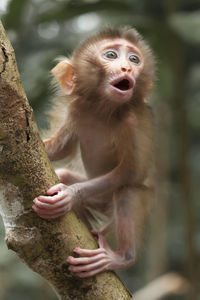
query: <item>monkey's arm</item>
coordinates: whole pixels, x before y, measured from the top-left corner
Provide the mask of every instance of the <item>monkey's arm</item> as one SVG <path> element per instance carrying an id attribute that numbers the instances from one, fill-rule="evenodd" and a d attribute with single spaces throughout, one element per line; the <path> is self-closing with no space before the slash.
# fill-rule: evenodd
<path id="1" fill-rule="evenodd" d="M 123 162 L 120 164 L 110 172 L 98 177 L 85 181 L 76 183 L 70 186 L 70 189 L 74 190 L 75 193 L 77 193 L 79 198 L 82 199 L 86 199 L 94 196 L 98 196 L 105 193 L 111 193 L 118 189 L 121 185 L 126 184 L 129 176 L 128 177 L 129 172 L 127 167 L 126 169 L 125 166 Z"/>
<path id="2" fill-rule="evenodd" d="M 56 218 L 68 212 L 72 207 L 78 203 L 80 206 L 83 199 L 89 201 L 89 198 L 93 196 L 97 196 L 104 193 L 109 193 L 114 191 L 126 182 L 126 175 L 127 171 L 122 164 L 120 165 L 112 171 L 102 176 L 86 181 L 76 183 L 69 186 L 62 183 L 53 186 L 46 192 L 47 196 L 39 196 L 33 200 L 34 203 L 33 208 L 36 213 L 41 217 L 46 218 Z M 126 170 L 126 172 L 123 171 Z"/>
<path id="3" fill-rule="evenodd" d="M 106 174 L 99 177 L 67 186 L 61 183 L 50 188 L 47 192 L 47 196 L 40 196 L 35 199 L 33 208 L 41 217 L 48 218 L 55 218 L 64 214 L 75 205 L 79 202 L 81 206 L 82 199 L 90 202 L 93 196 L 98 196 L 105 193 L 112 193 L 124 186 L 130 186 L 135 187 L 144 185 L 144 180 L 151 176 L 153 161 L 153 150 L 152 125 L 152 118 L 149 114 L 149 111 L 146 111 L 148 115 L 146 116 L 144 124 L 140 123 L 133 139 L 133 145 L 126 142 L 123 153 L 121 149 L 121 162 L 113 170 Z"/>
<path id="4" fill-rule="evenodd" d="M 50 160 L 53 161 L 62 159 L 72 154 L 75 152 L 78 140 L 77 136 L 72 132 L 67 129 L 65 125 L 52 137 L 44 141 L 45 147 Z"/>

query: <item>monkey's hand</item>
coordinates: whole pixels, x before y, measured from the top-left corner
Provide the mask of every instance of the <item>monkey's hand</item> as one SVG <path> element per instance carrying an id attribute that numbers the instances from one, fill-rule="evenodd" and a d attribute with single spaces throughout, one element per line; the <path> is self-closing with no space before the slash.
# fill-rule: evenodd
<path id="1" fill-rule="evenodd" d="M 43 195 L 37 197 L 33 200 L 34 204 L 32 207 L 35 212 L 42 218 L 52 218 L 50 219 L 56 218 L 65 214 L 70 210 L 71 210 L 75 200 L 77 198 L 76 191 L 76 190 L 61 183 L 53 186 L 46 192 L 47 196 L 43 196 Z"/>
<path id="2" fill-rule="evenodd" d="M 118 253 L 113 251 L 109 246 L 106 240 L 102 234 L 98 233 L 98 238 L 99 248 L 94 250 L 84 249 L 77 247 L 73 251 L 81 256 L 77 258 L 70 256 L 67 258 L 67 262 L 70 264 L 69 269 L 70 271 L 75 272 L 78 277 L 84 278 L 92 276 L 104 271 L 122 269 L 129 267 L 134 261 L 126 260 L 124 256 Z"/>

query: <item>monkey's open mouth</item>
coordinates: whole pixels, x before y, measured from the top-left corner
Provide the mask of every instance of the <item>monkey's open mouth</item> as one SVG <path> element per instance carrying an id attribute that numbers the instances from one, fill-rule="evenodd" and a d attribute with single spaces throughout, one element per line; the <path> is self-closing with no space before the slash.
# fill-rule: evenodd
<path id="1" fill-rule="evenodd" d="M 124 79 L 122 80 L 121 80 L 115 84 L 114 83 L 114 87 L 123 91 L 125 91 L 129 89 L 130 87 L 130 83 L 128 79 Z"/>
<path id="2" fill-rule="evenodd" d="M 120 92 L 125 92 L 131 90 L 133 87 L 133 81 L 130 76 L 130 79 L 129 76 L 124 76 L 119 78 L 118 78 L 114 80 L 111 84 L 114 88 Z"/>

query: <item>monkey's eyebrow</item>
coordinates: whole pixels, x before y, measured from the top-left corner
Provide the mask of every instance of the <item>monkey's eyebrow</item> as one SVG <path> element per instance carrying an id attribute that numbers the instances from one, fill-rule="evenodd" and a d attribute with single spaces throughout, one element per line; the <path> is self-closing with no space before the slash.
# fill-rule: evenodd
<path id="1" fill-rule="evenodd" d="M 115 44 L 110 44 L 105 47 L 104 50 L 112 48 L 116 48 L 116 49 L 124 45 L 120 43 L 113 43 Z M 126 47 L 135 53 L 139 55 L 141 55 L 141 54 L 136 47 L 132 46 L 128 46 L 128 44 Z"/>

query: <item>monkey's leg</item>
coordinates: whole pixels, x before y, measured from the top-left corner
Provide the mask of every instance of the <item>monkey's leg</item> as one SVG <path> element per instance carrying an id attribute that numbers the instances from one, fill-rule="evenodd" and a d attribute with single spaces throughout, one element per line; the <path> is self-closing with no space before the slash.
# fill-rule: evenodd
<path id="1" fill-rule="evenodd" d="M 71 255 L 67 260 L 70 264 L 69 270 L 76 273 L 81 278 L 89 277 L 106 270 L 114 270 L 128 268 L 135 260 L 135 249 L 140 247 L 141 241 L 141 237 L 148 212 L 151 205 L 152 191 L 146 188 L 124 188 L 115 193 L 115 216 L 117 224 L 118 246 L 118 251 L 114 252 L 109 246 L 102 234 L 98 234 L 99 249 L 94 250 L 75 248 L 74 252 L 82 256 L 74 259 Z"/>
<path id="2" fill-rule="evenodd" d="M 138 249 L 140 249 L 145 225 L 151 204 L 152 192 L 150 189 L 142 186 L 138 188 L 133 187 L 125 188 L 121 189 L 115 196 L 115 216 L 117 224 L 118 249 L 118 253 L 124 258 L 124 267 L 134 262 L 138 253 Z"/>
<path id="3" fill-rule="evenodd" d="M 72 172 L 65 168 L 58 168 L 60 169 L 56 169 L 56 173 L 61 183 L 63 183 L 67 185 L 71 185 L 75 183 L 84 181 L 87 179 L 74 172 Z"/>

